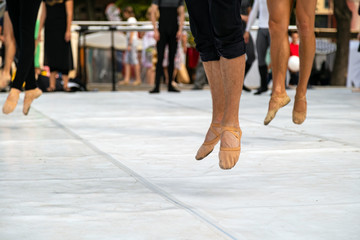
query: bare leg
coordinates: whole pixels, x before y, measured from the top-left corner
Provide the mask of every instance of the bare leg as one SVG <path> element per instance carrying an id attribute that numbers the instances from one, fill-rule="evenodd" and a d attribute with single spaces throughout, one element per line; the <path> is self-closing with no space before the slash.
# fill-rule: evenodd
<path id="1" fill-rule="evenodd" d="M 271 39 L 271 59 L 273 78 L 273 84 L 272 95 L 269 104 L 267 116 L 265 117 L 264 124 L 267 125 L 273 120 L 278 110 L 289 103 L 290 99 L 287 95 L 285 88 L 285 81 L 288 61 L 290 53 L 289 43 L 288 36 L 288 29 L 291 9 L 292 5 L 292 1 L 284 0 L 268 0 L 269 20 L 269 27 Z"/>
<path id="2" fill-rule="evenodd" d="M 178 72 L 178 69 L 175 68 L 173 71 L 173 78 L 172 85 L 173 87 L 177 87 L 176 77 Z"/>
<path id="3" fill-rule="evenodd" d="M 4 38 L 6 50 L 5 55 L 5 62 L 3 70 L 1 75 L 0 76 L 0 88 L 4 88 L 8 84 L 11 79 L 11 74 L 10 74 L 12 62 L 13 62 L 16 51 L 16 43 L 13 31 L 13 28 L 12 23 L 7 11 L 4 14 Z"/>
<path id="4" fill-rule="evenodd" d="M 239 106 L 243 83 L 244 77 L 245 55 L 232 59 L 221 58 L 220 61 L 221 74 L 224 81 L 225 99 L 225 103 L 224 116 L 222 120 L 222 125 L 225 126 L 235 127 L 239 127 L 239 122 L 238 118 L 239 112 Z"/>
<path id="5" fill-rule="evenodd" d="M 297 20 L 297 26 L 299 30 L 300 40 L 299 54 L 300 56 L 300 67 L 299 80 L 298 85 L 296 90 L 296 94 L 293 112 L 293 121 L 297 124 L 301 124 L 305 120 L 306 116 L 306 97 L 307 87 L 310 75 L 314 57 L 315 51 L 314 21 L 315 15 L 316 1 L 306 0 L 301 0 L 297 2 L 296 12 Z"/>
<path id="6" fill-rule="evenodd" d="M 68 87 L 69 78 L 68 75 L 64 75 L 63 73 L 62 77 L 63 83 L 63 87 L 64 91 L 70 91 L 70 89 Z"/>
<path id="7" fill-rule="evenodd" d="M 288 36 L 288 30 L 292 1 L 284 0 L 268 0 L 269 20 L 269 28 L 271 39 L 270 49 L 271 51 L 271 59 L 273 78 L 273 93 L 278 94 L 285 94 L 285 80 L 287 68 L 288 59 L 290 54 L 290 50 Z"/>
<path id="8" fill-rule="evenodd" d="M 155 72 L 153 68 L 151 67 L 149 68 L 147 68 L 146 73 L 146 78 L 147 84 L 151 84 L 152 85 L 154 84 L 155 76 Z"/>
<path id="9" fill-rule="evenodd" d="M 244 80 L 245 64 L 245 54 L 241 56 L 233 59 L 220 58 L 220 66 L 222 78 L 224 82 L 225 105 L 224 114 L 222 121 L 222 126 L 223 126 L 221 138 L 221 143 L 219 155 L 219 164 L 222 169 L 229 169 L 235 166 L 239 158 L 240 150 L 241 131 L 239 125 L 239 107 L 241 94 Z"/>
<path id="10" fill-rule="evenodd" d="M 138 64 L 136 64 L 135 67 L 135 75 L 136 79 L 134 83 L 134 85 L 140 85 L 141 83 L 140 69 L 140 65 Z"/>
<path id="11" fill-rule="evenodd" d="M 300 66 L 299 81 L 297 89 L 297 95 L 301 96 L 306 95 L 307 87 L 313 63 L 315 52 L 315 46 L 314 23 L 315 15 L 316 1 L 308 0 L 298 0 L 296 9 L 297 21 L 297 26 L 299 30 L 300 42 L 299 50 L 300 60 Z"/>
<path id="12" fill-rule="evenodd" d="M 211 92 L 212 100 L 212 110 L 213 108 L 212 117 L 212 123 L 222 124 L 221 123 L 221 122 L 223 118 L 225 106 L 225 99 L 224 84 L 220 70 L 220 61 L 210 61 L 208 62 L 203 62 L 204 68 L 208 79 Z"/>
<path id="13" fill-rule="evenodd" d="M 165 84 L 168 84 L 169 79 L 168 68 L 166 67 L 164 67 L 163 70 L 165 80 Z"/>
<path id="14" fill-rule="evenodd" d="M 211 92 L 212 102 L 212 118 L 211 125 L 205 137 L 204 143 L 199 149 L 195 158 L 198 160 L 202 159 L 212 152 L 213 149 L 220 139 L 221 129 L 221 122 L 223 118 L 224 114 L 225 104 L 225 98 L 224 85 L 220 69 L 220 61 L 210 61 L 206 62 L 202 62 L 208 79 Z"/>
<path id="15" fill-rule="evenodd" d="M 56 78 L 57 72 L 55 71 L 51 71 L 53 72 L 50 72 L 49 84 L 49 88 L 46 90 L 49 92 L 55 91 L 56 89 Z"/>
<path id="16" fill-rule="evenodd" d="M 130 64 L 125 64 L 125 73 L 124 80 L 119 82 L 120 85 L 127 85 L 130 81 L 130 77 L 131 71 Z"/>

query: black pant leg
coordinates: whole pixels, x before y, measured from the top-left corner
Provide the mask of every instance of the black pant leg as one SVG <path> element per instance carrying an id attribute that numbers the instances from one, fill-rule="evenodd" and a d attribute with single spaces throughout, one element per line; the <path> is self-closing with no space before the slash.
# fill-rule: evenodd
<path id="1" fill-rule="evenodd" d="M 203 62 L 212 61 L 219 61 L 220 57 L 216 48 L 213 30 L 213 26 L 211 20 L 210 11 L 209 0 L 186 0 L 186 4 L 189 14 L 190 25 L 192 34 L 196 43 L 196 48 L 199 52 L 201 58 Z"/>
<path id="2" fill-rule="evenodd" d="M 177 49 L 177 45 L 176 32 L 172 34 L 171 34 L 168 41 L 169 50 L 168 59 L 169 64 L 168 65 L 168 73 L 169 77 L 168 86 L 170 89 L 172 85 L 171 84 L 173 80 L 174 64 L 175 57 Z"/>
<path id="3" fill-rule="evenodd" d="M 246 48 L 245 43 L 243 37 L 242 25 L 242 21 L 240 12 L 241 6 L 241 0 L 208 0 L 209 2 L 211 23 L 212 23 L 213 27 L 214 36 L 216 44 L 216 48 L 221 56 L 227 59 L 232 59 L 240 56 L 245 54 Z"/>
<path id="4" fill-rule="evenodd" d="M 42 0 L 34 0 L 30 1 L 26 0 L 7 0 L 8 12 L 13 24 L 14 33 L 18 48 L 20 52 L 19 61 L 16 75 L 12 85 L 12 87 L 22 90 L 22 85 L 26 80 L 26 90 L 28 90 L 36 88 L 35 72 L 34 67 L 34 59 L 35 41 L 34 39 L 35 25 L 39 7 Z"/>
<path id="5" fill-rule="evenodd" d="M 163 74 L 163 67 L 162 65 L 164 57 L 164 53 L 166 44 L 167 40 L 166 42 L 167 37 L 164 32 L 160 32 L 160 39 L 157 43 L 157 62 L 156 66 L 155 87 L 158 89 L 160 89 L 160 81 L 161 77 Z"/>

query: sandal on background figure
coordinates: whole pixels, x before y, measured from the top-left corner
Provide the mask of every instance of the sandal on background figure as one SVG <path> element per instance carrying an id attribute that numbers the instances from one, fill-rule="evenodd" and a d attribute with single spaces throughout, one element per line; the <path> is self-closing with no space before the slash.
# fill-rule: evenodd
<path id="1" fill-rule="evenodd" d="M 142 81 L 141 83 L 141 80 L 137 80 L 133 82 L 133 86 L 137 86 L 141 85 Z"/>
<path id="2" fill-rule="evenodd" d="M 45 90 L 48 92 L 54 92 L 56 90 L 55 87 L 49 87 Z"/>
<path id="3" fill-rule="evenodd" d="M 130 82 L 129 81 L 121 80 L 123 81 L 119 81 L 118 84 L 120 86 L 125 85 L 129 85 Z"/>

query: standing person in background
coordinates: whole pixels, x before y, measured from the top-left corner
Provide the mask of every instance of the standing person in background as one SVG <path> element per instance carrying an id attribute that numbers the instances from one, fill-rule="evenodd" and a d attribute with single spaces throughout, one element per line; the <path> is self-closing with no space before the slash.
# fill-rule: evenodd
<path id="1" fill-rule="evenodd" d="M 245 74 L 245 78 L 255 60 L 255 52 L 253 39 L 250 33 L 246 44 L 246 55 Z M 249 14 L 251 7 L 251 5 L 250 0 L 242 0 L 241 3 L 241 10 L 242 28 L 243 32 L 245 32 L 247 24 L 249 18 Z M 250 88 L 246 87 L 244 82 L 243 86 L 243 90 L 250 92 L 251 90 Z"/>
<path id="2" fill-rule="evenodd" d="M 73 0 L 59 0 L 55 1 L 51 0 L 43 0 L 43 9 L 40 21 L 39 35 L 38 39 L 41 39 L 41 30 L 45 23 L 45 56 L 44 65 L 50 66 L 50 72 L 49 87 L 47 91 L 51 92 L 56 90 L 56 76 L 58 73 L 62 73 L 63 87 L 64 91 L 70 91 L 68 84 L 69 77 L 68 76 L 69 71 L 73 69 L 73 61 L 71 45 L 71 25 L 73 17 Z"/>
<path id="3" fill-rule="evenodd" d="M 13 30 L 13 27 L 6 5 L 6 9 L 4 13 L 3 24 L 4 43 L 5 47 L 5 57 L 3 70 L 0 73 L 0 89 L 4 88 L 8 85 L 11 80 L 11 66 L 15 56 L 16 52 L 16 43 Z"/>
<path id="4" fill-rule="evenodd" d="M 189 13 L 191 30 L 195 39 L 197 49 L 200 53 L 209 82 L 212 98 L 213 111 L 211 124 L 205 138 L 204 142 L 199 149 L 195 157 L 198 161 L 204 158 L 212 152 L 216 144 L 220 141 L 219 164 L 222 169 L 229 169 L 235 166 L 240 156 L 241 144 L 241 137 L 242 133 L 239 124 L 239 107 L 244 77 L 245 63 L 245 43 L 243 38 L 242 23 L 240 13 L 241 1 L 237 0 L 186 0 Z"/>
<path id="5" fill-rule="evenodd" d="M 131 73 L 131 66 L 135 66 L 135 75 L 136 79 L 133 85 L 140 85 L 141 83 L 140 71 L 140 67 L 138 59 L 137 49 L 138 43 L 138 34 L 135 30 L 131 32 L 127 32 L 126 39 L 127 37 L 127 48 L 125 52 L 124 63 L 125 61 L 125 76 L 123 81 L 119 82 L 119 85 L 127 85 L 130 83 Z M 126 6 L 123 11 L 123 15 L 125 19 L 128 23 L 135 24 L 130 26 L 135 26 L 137 21 L 138 20 L 136 20 L 133 8 L 130 6 Z"/>
<path id="6" fill-rule="evenodd" d="M 146 83 L 149 84 L 153 85 L 154 84 L 155 76 L 155 68 L 153 62 L 154 55 L 156 46 L 156 41 L 154 38 L 154 31 L 146 31 L 142 39 L 143 46 L 142 53 L 142 66 L 146 68 Z M 151 7 L 149 7 L 147 11 L 146 16 L 148 20 L 151 20 Z"/>
<path id="7" fill-rule="evenodd" d="M 42 91 L 37 87 L 35 78 L 34 61 L 35 40 L 34 37 L 36 19 L 41 1 L 37 0 L 28 1 L 24 0 L 7 0 L 8 12 L 13 26 L 13 30 L 16 42 L 19 48 L 20 53 L 18 66 L 15 78 L 12 84 L 11 89 L 3 107 L 3 113 L 8 114 L 14 111 L 18 101 L 20 93 L 23 87 L 25 81 L 25 94 L 23 108 L 23 113 L 27 116 L 32 102 L 42 94 Z"/>
<path id="8" fill-rule="evenodd" d="M 110 3 L 106 6 L 105 13 L 105 14 L 108 20 L 111 21 L 121 21 L 121 19 L 120 15 L 121 11 L 120 8 L 115 5 L 115 3 Z"/>
<path id="9" fill-rule="evenodd" d="M 41 45 L 38 39 L 39 34 L 40 22 L 39 15 L 42 10 L 42 9 L 40 6 L 37 22 L 36 20 L 35 31 L 34 37 L 35 41 L 35 52 L 34 60 L 35 74 L 37 79 L 41 72 L 40 59 L 41 49 L 40 45 Z M 40 16 L 41 18 L 41 15 Z"/>
<path id="10" fill-rule="evenodd" d="M 178 73 L 181 69 L 182 65 L 184 68 L 185 64 L 185 56 L 187 48 L 186 44 L 187 42 L 187 37 L 186 32 L 184 32 L 181 37 L 178 41 L 177 45 L 177 49 L 174 60 L 174 64 L 173 77 L 172 83 L 173 87 L 177 86 L 176 80 L 175 82 Z M 168 82 L 169 76 L 168 72 L 169 58 L 169 49 L 168 45 L 166 45 L 164 53 L 163 67 L 164 71 L 165 82 Z"/>
<path id="11" fill-rule="evenodd" d="M 265 125 L 269 124 L 275 116 L 277 111 L 282 107 L 288 104 L 291 101 L 286 92 L 285 83 L 287 67 L 290 51 L 289 47 L 288 28 L 290 21 L 290 16 L 293 5 L 293 1 L 285 0 L 268 0 L 269 16 L 269 23 L 271 39 L 271 57 L 273 77 L 273 88 L 267 115 L 264 121 Z M 300 124 L 304 122 L 306 118 L 307 107 L 306 96 L 307 88 L 315 53 L 315 40 L 314 29 L 316 1 L 311 0 L 296 0 L 296 18 L 297 26 L 300 38 L 299 54 L 300 58 L 300 65 L 299 80 L 296 92 L 292 117 L 295 124 Z"/>
<path id="12" fill-rule="evenodd" d="M 289 34 L 291 35 L 290 52 L 290 58 L 291 56 L 295 56 L 299 57 L 299 43 L 298 41 L 299 37 L 297 31 L 293 31 Z M 296 85 L 298 84 L 299 72 L 293 72 L 290 68 L 289 70 L 290 74 L 290 78 L 289 85 Z"/>
<path id="13" fill-rule="evenodd" d="M 202 62 L 200 58 L 197 66 L 196 69 L 195 77 L 196 75 L 194 82 L 194 88 L 193 86 L 192 90 L 202 90 L 204 87 L 208 82 L 206 75 L 206 73 Z"/>
<path id="14" fill-rule="evenodd" d="M 270 38 L 268 22 L 269 20 L 269 15 L 266 0 L 255 0 L 250 13 L 247 24 L 246 29 L 244 36 L 245 43 L 248 43 L 250 38 L 250 29 L 254 22 L 259 12 L 259 29 L 257 34 L 256 45 L 258 61 L 258 66 L 261 80 L 260 83 L 260 87 L 255 94 L 256 95 L 262 94 L 268 90 L 267 78 L 268 68 L 265 61 L 267 50 L 270 45 Z"/>
<path id="15" fill-rule="evenodd" d="M 168 92 L 181 92 L 172 85 L 174 66 L 174 62 L 175 56 L 177 49 L 177 41 L 181 38 L 182 34 L 184 19 L 184 0 L 153 0 L 151 7 L 152 9 L 151 20 L 153 24 L 155 36 L 154 37 L 157 42 L 157 56 L 158 58 L 156 67 L 155 88 L 149 92 L 152 93 L 160 93 L 160 81 L 163 74 L 163 69 L 162 65 L 164 57 L 164 53 L 166 44 L 168 44 L 169 48 L 169 58 L 168 73 L 169 77 L 168 86 Z M 156 21 L 156 14 L 159 9 L 160 14 L 159 21 L 159 26 L 157 26 Z"/>

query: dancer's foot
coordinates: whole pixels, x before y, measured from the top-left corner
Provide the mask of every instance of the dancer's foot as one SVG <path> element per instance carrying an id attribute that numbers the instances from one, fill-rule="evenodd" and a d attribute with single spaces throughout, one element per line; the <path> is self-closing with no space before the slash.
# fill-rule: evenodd
<path id="1" fill-rule="evenodd" d="M 25 93 L 23 108 L 23 114 L 26 115 L 27 115 L 30 109 L 32 101 L 41 96 L 42 92 L 39 88 L 36 88 L 31 90 L 26 90 Z"/>
<path id="2" fill-rule="evenodd" d="M 210 154 L 213 150 L 216 144 L 219 142 L 221 133 L 221 125 L 217 123 L 212 123 L 206 135 L 204 142 L 200 147 L 195 157 L 196 160 L 201 160 Z"/>
<path id="3" fill-rule="evenodd" d="M 10 81 L 11 81 L 11 75 L 9 74 L 5 74 L 4 71 L 1 71 L 0 74 L 0 89 L 2 89 L 8 86 Z"/>
<path id="4" fill-rule="evenodd" d="M 286 93 L 285 93 L 281 95 L 272 94 L 272 95 L 269 102 L 268 112 L 266 117 L 264 121 L 264 125 L 268 125 L 275 117 L 276 114 L 279 109 L 287 105 L 290 101 L 290 99 Z"/>
<path id="5" fill-rule="evenodd" d="M 307 105 L 306 96 L 304 96 L 298 97 L 296 94 L 295 99 L 294 106 L 292 116 L 293 122 L 296 124 L 301 124 L 305 121 L 307 112 Z"/>
<path id="6" fill-rule="evenodd" d="M 241 137 L 242 133 L 240 128 L 238 127 L 230 127 L 222 126 L 221 142 L 219 156 L 219 164 L 220 168 L 225 169 L 229 169 L 233 168 L 236 164 L 239 158 L 241 149 Z"/>
<path id="7" fill-rule="evenodd" d="M 14 111 L 18 102 L 19 96 L 21 91 L 20 90 L 15 88 L 11 88 L 11 89 L 7 98 L 3 106 L 3 108 L 2 110 L 4 114 L 8 114 Z"/>

